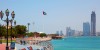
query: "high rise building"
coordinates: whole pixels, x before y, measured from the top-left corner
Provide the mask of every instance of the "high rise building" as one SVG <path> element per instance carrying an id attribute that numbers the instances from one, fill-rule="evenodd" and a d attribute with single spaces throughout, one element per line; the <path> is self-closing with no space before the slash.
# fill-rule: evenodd
<path id="1" fill-rule="evenodd" d="M 84 22 L 83 25 L 83 36 L 89 36 L 90 34 L 90 26 L 89 22 Z"/>
<path id="2" fill-rule="evenodd" d="M 59 36 L 63 36 L 64 35 L 62 30 L 60 31 L 56 31 L 56 34 Z"/>
<path id="3" fill-rule="evenodd" d="M 75 32 L 75 30 L 71 30 L 71 36 L 74 36 Z"/>
<path id="4" fill-rule="evenodd" d="M 96 15 L 94 11 L 92 11 L 91 18 L 91 36 L 96 36 Z"/>
<path id="5" fill-rule="evenodd" d="M 70 29 L 71 31 L 70 27 L 66 27 L 66 35 L 67 37 L 70 36 Z"/>
<path id="6" fill-rule="evenodd" d="M 59 31 L 56 31 L 56 33 L 59 37 Z"/>
<path id="7" fill-rule="evenodd" d="M 67 38 L 69 36 L 74 36 L 75 30 L 73 30 L 69 27 L 67 27 L 66 30 L 66 34 Z"/>
<path id="8" fill-rule="evenodd" d="M 60 34 L 60 36 L 63 36 L 63 31 L 61 29 Z"/>

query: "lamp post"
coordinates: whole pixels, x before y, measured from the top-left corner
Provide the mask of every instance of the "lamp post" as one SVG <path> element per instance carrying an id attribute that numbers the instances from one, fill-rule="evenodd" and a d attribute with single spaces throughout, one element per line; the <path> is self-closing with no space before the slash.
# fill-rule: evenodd
<path id="1" fill-rule="evenodd" d="M 35 24 L 33 21 L 33 32 L 35 32 L 34 24 Z"/>
<path id="2" fill-rule="evenodd" d="M 2 44 L 2 36 L 1 27 L 2 27 L 0 23 L 0 35 L 1 33 L 0 38 L 0 44 Z"/>
<path id="3" fill-rule="evenodd" d="M 16 21 L 14 21 L 14 26 L 16 26 Z"/>
<path id="4" fill-rule="evenodd" d="M 16 19 L 14 22 L 14 27 L 15 29 L 14 30 L 16 35 Z"/>
<path id="5" fill-rule="evenodd" d="M 1 10 L 0 15 L 1 21 L 2 19 L 4 15 L 4 14 Z M 0 41 L 1 39 L 1 44 L 2 42 L 2 35 L 1 28 L 0 29 L 1 37 Z M 1 27 L 1 23 L 0 26 Z"/>
<path id="6" fill-rule="evenodd" d="M 13 20 L 9 20 L 11 24 L 11 44 L 12 42 L 12 24 Z"/>
<path id="7" fill-rule="evenodd" d="M 15 17 L 15 15 L 14 10 L 11 14 L 12 18 L 10 21 L 11 25 L 11 44 L 12 42 L 12 24 Z"/>
<path id="8" fill-rule="evenodd" d="M 2 19 L 4 15 L 4 14 L 1 10 L 0 15 L 1 21 Z M 1 29 L 0 27 L 1 39 L 1 44 L 2 42 L 2 36 Z M 0 26 L 1 28 L 1 23 Z"/>
<path id="9" fill-rule="evenodd" d="M 30 23 L 28 23 L 28 34 L 29 32 L 29 27 Z"/>
<path id="10" fill-rule="evenodd" d="M 6 41 L 7 39 L 6 46 L 6 50 L 9 50 L 8 43 L 8 28 L 9 22 L 10 20 L 8 19 L 9 13 L 10 13 L 8 9 L 5 11 L 6 16 L 7 16 L 6 20 L 7 26 L 7 30 Z M 12 20 L 14 19 L 15 15 L 14 10 L 11 14 L 12 18 L 11 20 Z M 5 14 L 1 11 L 0 15 L 1 19 L 2 21 L 2 19 L 4 15 Z M 5 21 L 4 19 L 3 21 Z M 12 26 L 11 25 L 11 27 L 12 27 Z M 11 34 L 12 34 L 12 33 L 11 32 Z M 11 37 L 12 37 L 12 36 L 11 35 Z"/>
<path id="11" fill-rule="evenodd" d="M 5 13 L 7 17 L 6 21 L 7 19 L 6 23 L 7 21 L 7 33 L 6 37 L 7 39 L 6 50 L 9 50 L 8 43 L 8 27 L 9 19 L 8 18 L 9 14 L 9 10 L 7 9 L 5 12 Z"/>

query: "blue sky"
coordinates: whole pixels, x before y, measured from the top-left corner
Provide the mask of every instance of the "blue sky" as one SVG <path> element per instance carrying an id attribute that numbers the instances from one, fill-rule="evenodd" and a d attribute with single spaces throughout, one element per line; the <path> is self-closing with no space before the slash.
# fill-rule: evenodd
<path id="1" fill-rule="evenodd" d="M 16 15 L 15 18 L 16 22 L 17 20 L 17 25 L 26 25 L 27 27 L 27 23 L 28 23 L 32 24 L 30 26 L 30 32 L 36 31 L 41 32 L 52 33 L 56 33 L 56 31 L 64 30 L 63 31 L 65 34 L 66 27 L 71 27 L 73 29 L 81 31 L 83 30 L 83 22 L 88 22 L 90 23 L 91 16 L 91 12 L 94 11 L 96 12 L 96 16 L 97 26 L 96 25 L 97 31 L 99 31 L 100 33 L 100 22 L 99 24 L 100 18 L 100 0 L 0 0 L 0 11 L 1 9 L 4 13 L 7 8 L 8 8 L 10 12 L 10 13 L 14 10 Z M 44 11 L 48 14 L 44 16 L 42 13 L 42 11 Z M 0 20 L 0 23 L 5 24 L 5 23 Z M 6 18 L 5 14 L 4 16 L 4 20 Z"/>

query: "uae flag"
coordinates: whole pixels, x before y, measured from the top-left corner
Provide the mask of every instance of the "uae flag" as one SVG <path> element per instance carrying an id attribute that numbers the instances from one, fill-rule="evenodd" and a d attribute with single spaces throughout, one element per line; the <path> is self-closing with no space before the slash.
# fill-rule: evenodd
<path id="1" fill-rule="evenodd" d="M 43 11 L 43 15 L 47 15 L 47 13 Z"/>

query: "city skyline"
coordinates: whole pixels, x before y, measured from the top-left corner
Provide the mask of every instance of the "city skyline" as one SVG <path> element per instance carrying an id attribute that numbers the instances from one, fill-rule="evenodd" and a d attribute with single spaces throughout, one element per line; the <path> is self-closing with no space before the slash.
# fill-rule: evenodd
<path id="1" fill-rule="evenodd" d="M 100 1 L 98 0 L 74 0 L 76 1 L 70 0 L 49 0 L 51 1 L 45 0 L 29 0 L 31 1 L 23 0 L 1 0 L 0 3 L 0 11 L 1 9 L 4 13 L 6 9 L 9 9 L 10 13 L 14 10 L 16 14 L 15 16 L 16 16 L 15 18 L 17 26 L 18 25 L 26 25 L 27 27 L 27 23 L 31 23 L 30 24 L 29 28 L 30 32 L 36 31 L 39 32 L 52 33 L 56 33 L 57 30 L 62 30 L 64 34 L 65 32 L 66 34 L 66 27 L 71 27 L 72 29 L 82 31 L 83 29 L 83 22 L 87 22 L 91 23 L 91 12 L 94 11 L 95 11 L 96 15 L 96 31 L 99 32 L 100 32 L 100 27 L 99 29 L 100 25 L 99 23 L 100 19 L 99 21 L 100 17 L 100 5 L 99 7 Z M 44 11 L 48 14 L 44 16 L 42 13 Z M 0 24 L 5 24 L 4 22 L 0 21 Z M 6 16 L 3 17 L 6 18 Z M 35 24 L 32 23 L 34 22 Z"/>

